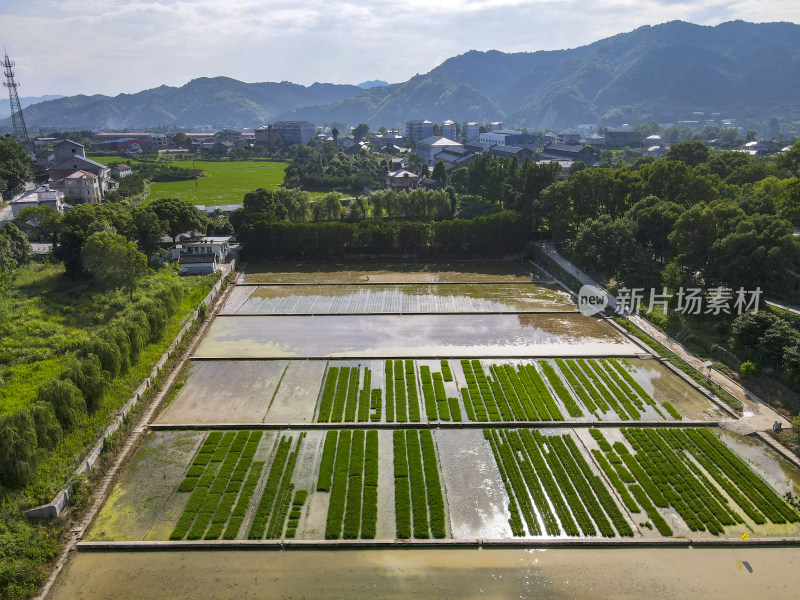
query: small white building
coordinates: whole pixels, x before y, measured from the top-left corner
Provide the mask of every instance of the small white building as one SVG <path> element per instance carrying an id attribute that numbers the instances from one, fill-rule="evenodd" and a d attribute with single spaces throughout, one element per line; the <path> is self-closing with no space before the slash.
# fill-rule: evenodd
<path id="1" fill-rule="evenodd" d="M 224 262 L 230 251 L 230 246 L 231 236 L 209 236 L 193 241 L 188 241 L 177 244 L 169 249 L 171 259 L 180 261 L 182 257 L 187 255 L 192 256 L 203 256 L 212 255 L 220 262 Z"/>
<path id="2" fill-rule="evenodd" d="M 23 209 L 30 206 L 50 206 L 56 209 L 58 212 L 63 214 L 65 209 L 64 198 L 64 193 L 59 190 L 50 189 L 46 184 L 34 190 L 27 191 L 12 200 L 11 203 L 12 212 L 15 217 Z"/>

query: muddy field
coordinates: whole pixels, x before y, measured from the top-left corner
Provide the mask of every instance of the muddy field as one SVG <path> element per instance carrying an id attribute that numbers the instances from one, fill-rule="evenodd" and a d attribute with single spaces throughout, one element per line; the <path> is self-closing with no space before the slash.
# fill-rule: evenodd
<path id="1" fill-rule="evenodd" d="M 452 262 L 392 262 L 388 263 L 372 262 L 359 263 L 355 262 L 340 263 L 330 262 L 302 263 L 288 262 L 248 263 L 241 281 L 247 283 L 411 283 L 507 282 L 531 282 L 531 267 L 524 262 L 478 261 L 454 261 Z"/>
<path id="2" fill-rule="evenodd" d="M 276 317 L 267 316 L 245 317 L 217 317 L 197 350 L 196 357 L 254 358 L 363 357 L 446 357 L 579 356 L 604 355 L 631 356 L 639 352 L 638 346 L 628 341 L 602 321 L 577 314 L 525 314 L 514 315 L 492 314 L 466 317 L 458 315 L 407 315 Z"/>
<path id="3" fill-rule="evenodd" d="M 456 285 L 379 285 L 239 286 L 230 297 L 221 314 L 318 314 L 361 314 L 384 313 L 400 314 L 419 313 L 467 313 L 471 312 L 502 313 L 532 311 L 578 311 L 569 295 L 561 291 L 532 283 L 516 284 L 482 284 Z"/>
<path id="4" fill-rule="evenodd" d="M 613 598 L 637 600 L 648 597 L 667 600 L 689 598 L 729 600 L 733 598 L 794 598 L 800 583 L 800 555 L 795 548 L 746 548 L 731 549 L 682 549 L 460 550 L 306 551 L 272 552 L 233 551 L 120 553 L 77 553 L 52 594 L 55 600 L 147 600 L 168 597 L 174 600 L 263 598 L 267 588 L 271 598 L 486 598 Z"/>
<path id="5" fill-rule="evenodd" d="M 282 379 L 287 372 L 289 363 L 285 361 L 197 361 L 190 364 L 188 377 L 185 384 L 170 404 L 162 412 L 155 422 L 162 423 L 195 424 L 218 423 L 258 423 L 263 422 L 272 403 Z M 296 367 L 292 372 L 292 378 L 297 371 Z M 282 399 L 280 407 L 287 402 Z"/>

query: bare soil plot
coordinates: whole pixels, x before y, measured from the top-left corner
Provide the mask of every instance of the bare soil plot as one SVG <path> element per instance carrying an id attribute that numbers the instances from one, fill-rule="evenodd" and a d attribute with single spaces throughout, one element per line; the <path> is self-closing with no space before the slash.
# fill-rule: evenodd
<path id="1" fill-rule="evenodd" d="M 286 262 L 252 263 L 246 265 L 243 281 L 249 283 L 396 283 L 475 282 L 479 281 L 498 282 L 531 281 L 530 270 L 527 264 L 519 262 L 493 261 L 478 262 L 466 261 L 454 261 L 450 262 L 398 262 L 384 263 L 374 262 L 360 263 L 356 262 L 336 263 L 300 263 Z"/>
<path id="2" fill-rule="evenodd" d="M 440 315 L 405 315 L 282 317 L 226 317 L 216 319 L 195 355 L 199 357 L 253 358 L 324 357 L 392 357 L 495 356 L 500 357 L 523 356 L 597 356 L 607 355 L 628 356 L 636 354 L 640 349 L 602 321 L 577 314 L 560 314 L 478 315 L 468 317 L 444 314 Z"/>
<path id="3" fill-rule="evenodd" d="M 182 512 L 186 501 L 185 495 L 177 494 L 176 489 L 201 442 L 206 437 L 204 432 L 167 432 L 149 432 L 147 439 L 126 467 L 120 479 L 113 489 L 87 537 L 91 541 L 114 540 L 165 540 Z"/>
<path id="4" fill-rule="evenodd" d="M 483 283 L 458 285 L 369 285 L 281 286 L 237 286 L 226 304 L 222 314 L 299 314 L 432 313 L 460 313 L 475 312 L 498 313 L 529 311 L 576 311 L 575 305 L 567 293 L 533 283 L 498 284 Z"/>
<path id="5" fill-rule="evenodd" d="M 263 422 L 287 365 L 287 361 L 198 361 L 191 363 L 189 375 L 183 388 L 157 419 L 157 423 L 190 424 L 223 423 L 258 423 Z"/>

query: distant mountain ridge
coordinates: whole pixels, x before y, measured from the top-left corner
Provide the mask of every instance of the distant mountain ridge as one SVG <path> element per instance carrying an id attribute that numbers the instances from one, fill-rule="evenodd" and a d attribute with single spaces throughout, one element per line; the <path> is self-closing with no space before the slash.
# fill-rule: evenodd
<path id="1" fill-rule="evenodd" d="M 315 83 L 307 87 L 289 83 L 245 83 L 225 77 L 196 79 L 179 88 L 165 86 L 120 96 L 75 96 L 36 104 L 24 110 L 28 126 L 115 128 L 165 124 L 252 127 L 277 119 L 306 119 L 318 124 L 332 121 L 397 126 L 410 119 L 501 121 L 510 126 L 557 127 L 596 122 L 605 115 L 619 115 L 620 119 L 672 121 L 693 110 L 716 111 L 725 116 L 800 116 L 800 25 L 789 23 L 749 23 L 737 20 L 711 27 L 676 21 L 654 26 L 646 26 L 573 49 L 518 53 L 472 51 L 449 59 L 429 72 L 400 83 L 364 89 L 358 86 Z M 8 127 L 8 118 L 0 126 Z"/>
<path id="2" fill-rule="evenodd" d="M 101 95 L 65 97 L 33 105 L 22 110 L 28 127 L 57 128 L 99 128 L 120 129 L 128 127 L 148 127 L 158 125 L 176 125 L 189 128 L 200 125 L 217 125 L 221 127 L 253 127 L 268 123 L 281 114 L 306 105 L 332 103 L 353 96 L 362 90 L 356 86 L 325 83 L 317 83 L 307 86 L 286 82 L 245 83 L 228 77 L 196 78 L 181 87 L 162 86 L 132 94 L 122 94 L 112 97 Z M 0 122 L 0 126 L 8 125 L 7 120 Z"/>
<path id="3" fill-rule="evenodd" d="M 370 80 L 357 84 L 357 87 L 364 89 L 370 89 L 376 87 L 386 87 L 390 84 L 388 82 L 381 80 Z"/>
<path id="4" fill-rule="evenodd" d="M 55 99 L 62 98 L 62 95 L 44 95 L 40 96 L 20 97 L 20 104 L 23 109 L 33 104 Z M 0 119 L 10 115 L 10 104 L 5 97 L 0 103 Z"/>

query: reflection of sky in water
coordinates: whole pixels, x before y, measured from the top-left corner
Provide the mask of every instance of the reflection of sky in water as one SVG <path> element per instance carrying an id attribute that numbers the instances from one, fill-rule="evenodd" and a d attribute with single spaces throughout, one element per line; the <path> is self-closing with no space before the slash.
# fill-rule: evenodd
<path id="1" fill-rule="evenodd" d="M 575 305 L 566 293 L 531 283 L 520 284 L 412 285 L 396 286 L 386 285 L 346 286 L 261 286 L 254 289 L 244 303 L 238 299 L 230 301 L 223 312 L 243 314 L 298 314 L 365 313 L 425 313 L 548 311 L 576 311 Z"/>
<path id="2" fill-rule="evenodd" d="M 465 316 L 457 315 L 403 315 L 284 317 L 225 317 L 216 319 L 197 352 L 198 356 L 263 357 L 345 356 L 357 354 L 363 356 L 517 356 L 521 355 L 540 356 L 551 354 L 579 355 L 596 354 L 635 354 L 639 349 L 624 340 L 605 323 L 579 315 L 494 315 Z"/>

